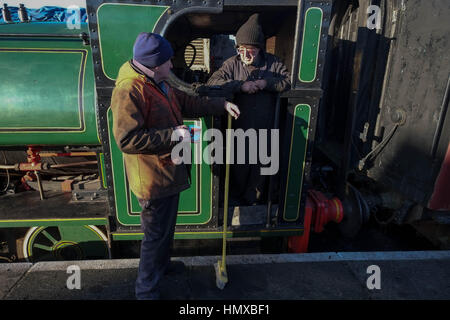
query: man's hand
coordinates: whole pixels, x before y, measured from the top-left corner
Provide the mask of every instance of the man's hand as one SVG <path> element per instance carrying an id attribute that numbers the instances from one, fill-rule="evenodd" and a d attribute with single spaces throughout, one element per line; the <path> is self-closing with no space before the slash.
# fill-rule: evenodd
<path id="1" fill-rule="evenodd" d="M 254 82 L 259 90 L 263 90 L 267 85 L 267 81 L 263 79 L 259 79 L 261 80 L 257 80 Z"/>
<path id="2" fill-rule="evenodd" d="M 224 107 L 229 114 L 236 119 L 238 118 L 240 114 L 240 110 L 239 110 L 238 106 L 230 102 L 226 101 Z"/>
<path id="3" fill-rule="evenodd" d="M 184 141 L 191 141 L 191 136 L 189 128 L 185 125 L 179 125 L 181 126 L 174 127 L 174 133 L 175 141 L 178 140 L 179 142 Z"/>
<path id="4" fill-rule="evenodd" d="M 246 93 L 252 94 L 258 91 L 259 89 L 255 82 L 251 81 L 247 81 L 243 83 L 241 87 L 241 91 L 245 92 Z"/>

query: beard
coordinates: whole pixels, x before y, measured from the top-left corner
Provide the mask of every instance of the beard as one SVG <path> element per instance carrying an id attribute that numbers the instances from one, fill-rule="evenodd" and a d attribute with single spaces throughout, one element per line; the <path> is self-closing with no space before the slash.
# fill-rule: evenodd
<path id="1" fill-rule="evenodd" d="M 241 55 L 241 59 L 244 64 L 248 65 L 252 65 L 255 61 L 256 56 L 252 56 L 248 57 Z"/>

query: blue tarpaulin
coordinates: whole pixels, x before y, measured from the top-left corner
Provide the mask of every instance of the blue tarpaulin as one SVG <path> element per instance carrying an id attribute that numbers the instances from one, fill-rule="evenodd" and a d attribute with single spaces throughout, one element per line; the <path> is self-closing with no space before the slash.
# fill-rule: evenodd
<path id="1" fill-rule="evenodd" d="M 86 8 L 79 8 L 79 13 L 73 9 L 69 9 L 60 7 L 52 6 L 45 6 L 38 9 L 30 9 L 26 8 L 29 20 L 37 22 L 66 22 L 70 20 L 79 19 L 79 23 L 86 23 L 87 19 Z M 14 22 L 20 22 L 18 14 L 19 7 L 8 7 L 11 15 L 11 20 Z M 6 23 L 4 19 L 3 12 L 3 6 L 0 9 L 0 23 Z"/>

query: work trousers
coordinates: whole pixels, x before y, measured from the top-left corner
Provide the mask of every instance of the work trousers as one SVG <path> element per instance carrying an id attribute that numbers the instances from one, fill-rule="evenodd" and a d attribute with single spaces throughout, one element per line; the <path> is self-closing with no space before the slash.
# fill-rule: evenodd
<path id="1" fill-rule="evenodd" d="M 173 241 L 176 221 L 179 198 L 179 194 L 175 195 L 155 200 L 138 200 L 142 207 L 141 218 L 141 227 L 144 233 L 144 237 L 141 244 L 141 252 L 138 273 L 135 288 L 136 299 L 160 299 L 160 281 L 170 261 L 170 253 Z"/>
<path id="2" fill-rule="evenodd" d="M 238 197 L 245 204 L 250 205 L 264 202 L 267 195 L 269 177 L 261 174 L 261 168 L 268 166 L 261 164 L 259 157 L 259 147 L 263 144 L 267 145 L 267 150 L 271 151 L 270 129 L 273 128 L 276 102 L 276 95 L 268 92 L 263 92 L 254 95 L 242 94 L 235 97 L 235 103 L 239 106 L 241 113 L 238 119 L 233 121 L 233 130 L 241 129 L 245 132 L 251 129 L 256 131 L 257 140 L 256 144 L 258 148 L 254 148 L 255 145 L 250 146 L 250 141 L 246 138 L 245 145 L 245 149 L 238 150 L 235 144 L 234 155 L 234 164 L 230 168 L 230 178 L 231 192 L 234 197 Z M 245 164 L 237 164 L 237 158 L 240 151 L 245 151 Z M 259 133 L 260 128 L 268 130 L 267 139 L 264 141 L 259 141 L 262 139 Z M 257 158 L 257 163 L 250 165 L 250 152 L 258 152 L 252 155 Z"/>

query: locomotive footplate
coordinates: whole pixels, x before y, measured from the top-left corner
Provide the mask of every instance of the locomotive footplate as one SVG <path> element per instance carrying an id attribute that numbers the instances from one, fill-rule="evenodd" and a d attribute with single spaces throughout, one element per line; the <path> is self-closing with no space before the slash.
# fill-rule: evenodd
<path id="1" fill-rule="evenodd" d="M 106 216 L 108 211 L 107 202 L 89 202 L 73 201 L 73 196 L 71 192 L 65 192 L 47 191 L 45 200 L 41 200 L 38 191 L 27 191 L 15 194 L 7 194 L 0 197 L 0 227 L 7 227 L 47 226 L 64 224 L 69 225 L 83 225 L 87 224 L 98 225 L 107 225 L 107 220 Z"/>

